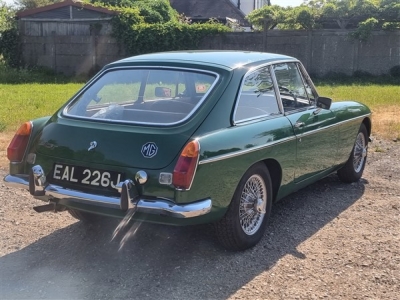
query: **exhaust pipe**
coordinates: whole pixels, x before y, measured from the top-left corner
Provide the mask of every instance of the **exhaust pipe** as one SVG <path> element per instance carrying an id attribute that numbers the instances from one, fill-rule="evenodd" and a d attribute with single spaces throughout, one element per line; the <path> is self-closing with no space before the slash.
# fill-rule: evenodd
<path id="1" fill-rule="evenodd" d="M 49 204 L 38 206 L 33 207 L 33 208 L 36 212 L 40 213 L 48 211 L 55 211 L 55 203 L 49 203 Z"/>
<path id="2" fill-rule="evenodd" d="M 49 204 L 38 206 L 33 207 L 33 208 L 36 212 L 40 213 L 48 211 L 59 212 L 66 210 L 66 208 L 65 206 L 57 205 L 57 203 L 51 202 Z"/>

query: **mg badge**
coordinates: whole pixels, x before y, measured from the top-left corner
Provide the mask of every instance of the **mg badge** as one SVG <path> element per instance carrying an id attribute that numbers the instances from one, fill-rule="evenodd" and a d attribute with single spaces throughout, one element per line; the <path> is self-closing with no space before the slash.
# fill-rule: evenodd
<path id="1" fill-rule="evenodd" d="M 148 142 L 142 146 L 142 150 L 141 151 L 142 155 L 146 158 L 151 158 L 155 156 L 157 154 L 158 148 L 154 142 Z"/>
<path id="2" fill-rule="evenodd" d="M 90 141 L 90 148 L 89 146 L 88 151 L 90 151 L 95 148 L 97 147 L 97 142 L 96 141 L 92 141 L 91 143 Z"/>

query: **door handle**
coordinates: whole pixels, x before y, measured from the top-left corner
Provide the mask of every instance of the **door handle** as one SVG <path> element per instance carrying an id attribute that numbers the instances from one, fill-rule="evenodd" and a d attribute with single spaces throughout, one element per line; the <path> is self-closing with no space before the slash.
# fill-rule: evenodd
<path id="1" fill-rule="evenodd" d="M 306 125 L 305 124 L 304 122 L 296 122 L 294 125 L 295 128 L 300 128 Z"/>

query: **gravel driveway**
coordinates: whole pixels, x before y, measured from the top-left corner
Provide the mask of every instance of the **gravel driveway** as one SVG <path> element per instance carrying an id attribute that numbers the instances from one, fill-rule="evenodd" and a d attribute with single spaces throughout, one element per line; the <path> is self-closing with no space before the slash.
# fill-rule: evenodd
<path id="1" fill-rule="evenodd" d="M 368 299 L 400 299 L 400 142 L 377 140 L 370 147 L 368 163 L 361 182 L 349 185 L 341 183 L 335 174 L 284 199 L 273 207 L 271 221 L 263 240 L 255 248 L 239 253 L 228 252 L 219 247 L 211 225 L 182 228 L 147 224 L 141 224 L 134 236 L 119 251 L 119 240 L 110 242 L 111 233 L 119 221 L 111 220 L 100 226 L 86 227 L 65 213 L 34 213 L 32 206 L 43 203 L 30 197 L 27 191 L 8 189 L 0 182 L 0 197 L 2 204 L 0 208 L 0 299 L 53 299 L 57 298 L 102 299 L 128 298 L 147 299 Z M 0 170 L 1 179 L 7 170 Z"/>

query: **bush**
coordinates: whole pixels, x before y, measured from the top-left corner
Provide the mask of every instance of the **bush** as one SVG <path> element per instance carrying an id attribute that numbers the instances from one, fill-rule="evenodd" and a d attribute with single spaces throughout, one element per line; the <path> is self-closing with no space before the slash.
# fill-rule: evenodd
<path id="1" fill-rule="evenodd" d="M 195 23 L 193 24 L 185 23 L 174 20 L 162 23 L 149 23 L 145 21 L 145 17 L 140 14 L 142 12 L 137 8 L 120 8 L 115 9 L 121 13 L 114 17 L 112 22 L 113 28 L 113 34 L 115 38 L 124 45 L 129 55 L 133 55 L 145 53 L 164 51 L 181 50 L 196 49 L 203 38 L 208 35 L 218 34 L 230 31 L 229 27 L 223 25 L 214 21 L 210 21 L 206 23 Z"/>
<path id="2" fill-rule="evenodd" d="M 22 59 L 21 50 L 19 46 L 19 35 L 17 29 L 13 28 L 3 32 L 1 35 L 0 46 L 0 51 L 6 64 L 12 67 L 20 67 L 22 64 Z"/>
<path id="3" fill-rule="evenodd" d="M 358 70 L 353 72 L 353 76 L 356 78 L 369 78 L 374 76 L 370 73 L 370 72 Z"/>
<path id="4" fill-rule="evenodd" d="M 353 32 L 349 35 L 355 39 L 358 39 L 362 41 L 366 41 L 371 35 L 372 34 L 372 30 L 378 25 L 379 21 L 375 18 L 370 18 L 358 24 L 358 28 Z"/>
<path id="5" fill-rule="evenodd" d="M 400 78 L 400 65 L 395 65 L 397 66 L 392 67 L 389 72 L 392 77 Z"/>
<path id="6" fill-rule="evenodd" d="M 400 29 L 400 22 L 385 22 L 384 24 L 383 22 L 382 29 L 388 31 L 393 31 L 397 29 Z"/>

